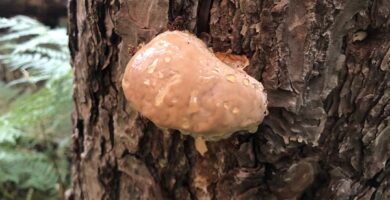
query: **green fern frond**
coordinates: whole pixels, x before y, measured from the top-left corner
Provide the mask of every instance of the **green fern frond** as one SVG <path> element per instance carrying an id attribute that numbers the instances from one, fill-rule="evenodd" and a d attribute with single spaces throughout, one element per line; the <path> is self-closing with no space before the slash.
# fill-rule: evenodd
<path id="1" fill-rule="evenodd" d="M 11 125 L 4 119 L 0 118 L 1 122 L 0 123 L 0 144 L 4 144 L 8 143 L 11 144 L 15 144 L 17 139 L 23 134 L 19 129 L 17 129 Z"/>
<path id="2" fill-rule="evenodd" d="M 69 71 L 70 69 L 69 59 L 62 59 L 60 53 L 46 49 L 43 51 L 49 51 L 51 55 L 55 55 L 55 57 L 50 57 L 45 55 L 41 53 L 35 53 L 21 52 L 14 54 L 8 55 L 2 57 L 0 54 L 0 62 L 6 65 L 8 69 L 12 71 L 17 70 L 26 70 L 28 76 L 32 83 L 35 83 L 34 77 L 38 77 L 41 78 L 46 77 L 48 78 L 57 74 L 63 74 Z M 36 82 L 41 80 L 36 78 Z"/>
<path id="3" fill-rule="evenodd" d="M 61 129 L 61 127 L 55 126 L 55 121 L 60 121 L 64 125 L 70 127 L 70 112 L 72 108 L 71 101 L 72 80 L 70 72 L 67 74 L 50 80 L 45 87 L 32 94 L 26 95 L 24 97 L 20 97 L 9 106 L 12 111 L 3 116 L 10 123 L 22 130 L 26 127 L 30 127 L 29 131 L 36 138 L 40 130 L 36 130 L 37 134 L 33 134 L 34 132 L 31 127 L 39 127 L 44 126 L 47 130 L 45 131 L 51 132 L 52 129 L 54 134 L 56 129 Z"/>
<path id="4" fill-rule="evenodd" d="M 10 103 L 17 97 L 20 91 L 19 89 L 15 88 L 11 88 L 6 86 L 6 84 L 0 81 L 0 113 L 4 113 L 8 111 Z"/>
<path id="5" fill-rule="evenodd" d="M 69 56 L 65 29 L 50 29 L 38 22 L 27 17 L 20 16 L 9 19 L 0 18 L 0 64 L 10 71 L 19 71 L 23 76 L 6 84 L 0 84 L 0 189 L 2 185 L 10 183 L 15 184 L 16 189 L 37 190 L 43 192 L 49 196 L 56 193 L 56 184 L 67 185 L 69 180 L 68 163 L 66 157 L 66 150 L 70 142 L 69 134 L 71 130 L 70 113 L 72 109 L 71 95 L 73 82 L 69 62 Z M 45 80 L 33 93 L 22 93 L 14 85 L 22 83 L 35 83 Z M 4 191 L 0 190 L 0 199 L 2 195 Z M 44 149 L 36 148 L 43 145 Z"/>
<path id="6" fill-rule="evenodd" d="M 37 21 L 23 16 L 18 16 L 10 19 L 0 18 L 0 63 L 6 66 L 10 70 L 25 70 L 28 76 L 23 77 L 9 84 L 12 85 L 23 83 L 35 83 L 39 81 L 45 80 L 56 74 L 63 74 L 69 71 L 70 67 L 69 60 L 69 54 L 67 42 L 68 41 L 65 28 L 50 29 Z"/>
<path id="7" fill-rule="evenodd" d="M 0 30 L 4 31 L 5 30 L 6 34 L 1 34 L 0 38 L 0 42 L 8 41 L 18 39 L 22 37 L 37 35 L 43 34 L 43 33 L 47 32 L 49 28 L 45 26 L 38 21 L 34 19 L 24 16 L 16 16 L 12 18 L 0 18 Z"/>
<path id="8" fill-rule="evenodd" d="M 32 187 L 44 191 L 52 188 L 56 183 L 58 178 L 55 173 L 53 164 L 47 158 L 44 154 L 35 152 L 18 149 L 16 150 L 2 147 L 0 150 L 0 182 L 4 182 L 9 181 L 16 183 L 20 188 L 28 188 Z"/>
<path id="9" fill-rule="evenodd" d="M 53 29 L 45 30 L 44 32 L 37 36 L 25 42 L 24 42 L 17 46 L 13 52 L 13 53 L 22 52 L 23 52 L 30 49 L 35 51 L 35 48 L 39 46 L 44 46 L 44 44 L 48 44 L 45 48 L 51 49 L 59 51 L 64 51 L 67 46 L 67 42 L 66 31 L 64 28 L 59 28 L 57 29 Z"/>
<path id="10" fill-rule="evenodd" d="M 71 128 L 70 120 L 71 104 L 71 96 L 72 80 L 70 71 L 68 74 L 50 79 L 45 85 L 45 87 L 31 94 L 26 94 L 13 101 L 9 106 L 9 112 L 0 117 L 0 185 L 7 182 L 13 182 L 19 189 L 28 188 L 34 188 L 40 191 L 47 191 L 46 194 L 55 194 L 55 187 L 59 182 L 62 184 L 67 183 L 69 171 L 69 165 L 66 159 L 66 149 L 69 145 L 70 139 L 67 133 L 69 133 Z M 35 151 L 35 145 L 44 145 L 46 150 Z M 46 146 L 53 143 L 57 144 L 56 147 Z"/>
<path id="11" fill-rule="evenodd" d="M 18 39 L 24 37 L 26 37 L 34 35 L 38 35 L 43 33 L 48 30 L 44 27 L 39 27 L 40 26 L 36 27 L 30 27 L 29 29 L 20 31 L 20 30 L 11 29 L 12 31 L 5 35 L 0 37 L 0 42 L 8 41 Z"/>
<path id="12" fill-rule="evenodd" d="M 46 80 L 50 78 L 50 75 L 36 75 L 31 77 L 29 76 L 25 76 L 21 78 L 11 81 L 6 85 L 8 86 L 12 86 L 24 83 L 27 83 L 34 84 L 41 81 Z"/>
<path id="13" fill-rule="evenodd" d="M 41 25 L 42 24 L 38 21 L 29 17 L 20 15 L 10 18 L 0 18 L 0 29 L 11 28 L 14 30 L 22 30 L 27 28 Z"/>

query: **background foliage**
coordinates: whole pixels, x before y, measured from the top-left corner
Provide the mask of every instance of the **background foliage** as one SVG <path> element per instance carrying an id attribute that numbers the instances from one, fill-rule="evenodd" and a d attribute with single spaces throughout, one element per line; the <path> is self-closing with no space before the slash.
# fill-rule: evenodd
<path id="1" fill-rule="evenodd" d="M 56 199 L 63 198 L 64 191 L 69 183 L 69 166 L 67 152 L 69 144 L 71 128 L 70 116 L 72 108 L 71 98 L 72 80 L 67 42 L 66 28 L 50 29 L 34 19 L 22 16 L 17 16 L 9 19 L 0 18 L 0 144 L 0 199 Z"/>

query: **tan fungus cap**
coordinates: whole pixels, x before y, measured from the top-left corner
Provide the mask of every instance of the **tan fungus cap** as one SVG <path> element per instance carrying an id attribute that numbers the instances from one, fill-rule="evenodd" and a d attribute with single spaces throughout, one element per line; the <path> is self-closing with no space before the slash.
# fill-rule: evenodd
<path id="1" fill-rule="evenodd" d="M 262 84 L 240 69 L 232 68 L 218 59 L 206 46 L 201 40 L 189 33 L 176 31 L 168 31 L 159 35 L 139 50 L 132 58 L 127 65 L 122 83 L 124 94 L 132 107 L 160 127 L 180 130 L 182 133 L 189 134 L 196 137 L 200 136 L 208 140 L 217 140 L 228 137 L 233 133 L 240 130 L 255 132 L 265 116 L 267 104 L 266 96 Z"/>

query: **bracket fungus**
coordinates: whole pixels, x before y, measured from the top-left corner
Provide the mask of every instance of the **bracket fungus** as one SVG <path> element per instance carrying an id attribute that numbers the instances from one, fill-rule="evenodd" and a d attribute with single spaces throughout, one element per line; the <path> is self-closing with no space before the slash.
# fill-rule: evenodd
<path id="1" fill-rule="evenodd" d="M 122 82 L 123 91 L 131 107 L 152 121 L 159 127 L 179 130 L 182 134 L 189 134 L 196 138 L 203 138 L 209 141 L 214 141 L 229 137 L 233 133 L 240 130 L 246 130 L 253 133 L 262 121 L 267 111 L 267 100 L 262 84 L 245 73 L 242 69 L 229 66 L 229 63 L 224 63 L 213 54 L 202 41 L 188 32 L 168 31 L 157 36 L 137 51 L 127 65 Z"/>

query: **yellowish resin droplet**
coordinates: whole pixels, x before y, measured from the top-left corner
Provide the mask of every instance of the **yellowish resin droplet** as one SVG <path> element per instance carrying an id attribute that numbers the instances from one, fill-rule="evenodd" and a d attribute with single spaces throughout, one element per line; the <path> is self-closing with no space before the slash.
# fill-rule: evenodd
<path id="1" fill-rule="evenodd" d="M 205 140 L 201 137 L 197 137 L 195 140 L 195 147 L 198 152 L 203 156 L 204 156 L 204 155 L 208 150 Z"/>
<path id="2" fill-rule="evenodd" d="M 171 61 L 171 58 L 169 57 L 167 57 L 163 60 L 167 63 Z"/>
<path id="3" fill-rule="evenodd" d="M 229 81 L 234 83 L 236 80 L 236 76 L 233 74 L 228 74 L 227 76 L 226 74 L 226 79 Z"/>
<path id="4" fill-rule="evenodd" d="M 255 133 L 257 131 L 258 127 L 259 126 L 253 126 L 249 128 L 248 131 L 248 132 L 253 133 Z"/>
<path id="5" fill-rule="evenodd" d="M 190 123 L 187 121 L 186 121 L 182 124 L 182 128 L 185 129 L 186 129 L 190 128 Z"/>
<path id="6" fill-rule="evenodd" d="M 150 79 L 149 81 L 148 79 L 144 81 L 145 86 L 146 85 L 150 85 Z"/>

